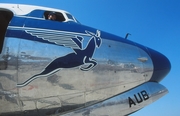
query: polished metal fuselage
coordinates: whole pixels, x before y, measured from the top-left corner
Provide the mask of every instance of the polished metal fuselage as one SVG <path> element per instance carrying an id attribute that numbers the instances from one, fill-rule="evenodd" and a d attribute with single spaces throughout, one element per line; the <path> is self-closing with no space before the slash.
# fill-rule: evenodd
<path id="1" fill-rule="evenodd" d="M 63 115 L 61 116 L 123 116 L 129 114 L 136 111 L 153 102 L 165 95 L 168 92 L 166 88 L 163 86 L 157 83 L 151 82 L 147 82 L 126 92 L 115 96 L 109 99 L 99 103 L 89 106 L 85 108 L 79 109 Z"/>
<path id="2" fill-rule="evenodd" d="M 56 115 L 73 116 L 77 115 L 88 116 L 94 116 L 105 115 L 109 116 L 126 115 L 136 111 L 140 109 L 161 97 L 168 92 L 166 88 L 158 83 L 168 72 L 170 69 L 170 63 L 164 56 L 146 47 L 120 37 L 86 26 L 71 21 L 63 22 L 44 20 L 44 12 L 52 10 L 52 9 L 33 7 L 14 5 L 8 9 L 16 11 L 18 15 L 15 13 L 8 25 L 0 57 L 0 115 L 18 114 L 29 115 Z M 165 59 L 161 64 L 168 62 L 167 65 L 159 66 L 158 62 L 162 59 L 161 58 Z M 18 8 L 24 9 L 24 13 Z M 60 12 L 58 9 L 56 12 Z"/>
<path id="3" fill-rule="evenodd" d="M 147 81 L 151 78 L 153 70 L 152 62 L 150 58 L 147 53 L 140 49 L 135 46 L 115 41 L 108 40 L 102 38 L 103 43 L 100 48 L 95 51 L 94 56 L 98 63 L 96 67 L 91 70 L 87 71 L 83 71 L 78 68 L 80 67 L 68 68 L 64 68 L 59 71 L 53 75 L 48 77 L 38 78 L 25 87 L 20 88 L 16 88 L 16 84 L 23 82 L 32 76 L 40 72 L 54 59 L 63 56 L 74 51 L 70 48 L 67 48 L 60 46 L 17 38 L 6 37 L 2 56 L 6 57 L 7 61 L 7 70 L 1 70 L 1 83 L 3 90 L 9 90 L 7 91 L 2 91 L 5 96 L 10 96 L 9 100 L 0 99 L 8 104 L 9 104 L 9 108 L 6 107 L 1 106 L 1 112 L 8 112 L 10 107 L 12 111 L 26 111 L 35 109 L 52 108 L 59 108 L 63 110 L 59 113 L 66 111 L 72 110 L 81 107 L 89 105 L 102 101 L 120 93 L 124 92 L 143 83 Z M 143 62 L 138 58 L 146 58 L 148 61 Z M 68 109 L 67 108 L 68 106 L 74 106 Z"/>

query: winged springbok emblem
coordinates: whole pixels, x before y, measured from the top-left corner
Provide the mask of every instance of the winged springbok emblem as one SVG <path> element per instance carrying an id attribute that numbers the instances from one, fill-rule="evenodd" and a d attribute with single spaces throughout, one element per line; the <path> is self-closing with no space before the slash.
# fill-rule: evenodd
<path id="1" fill-rule="evenodd" d="M 74 34 L 67 33 L 63 35 L 64 34 L 56 34 L 55 36 L 51 36 L 51 38 L 49 38 L 52 33 L 51 31 L 45 32 L 47 33 L 41 34 L 45 31 L 43 29 L 36 31 L 38 30 L 35 30 L 27 29 L 26 32 L 32 35 L 47 41 L 52 42 L 58 45 L 63 45 L 63 46 L 72 48 L 75 51 L 72 53 L 70 53 L 64 56 L 56 58 L 45 67 L 40 73 L 35 75 L 31 77 L 23 83 L 17 84 L 17 87 L 22 87 L 27 85 L 34 80 L 41 77 L 46 77 L 50 76 L 55 73 L 64 68 L 70 68 L 77 67 L 79 66 L 81 71 L 87 71 L 93 69 L 97 64 L 97 62 L 94 58 L 93 60 L 93 55 L 95 51 L 96 48 L 99 48 L 102 42 L 100 35 L 101 34 L 99 30 L 97 30 L 96 34 L 88 31 L 84 31 L 86 32 L 86 35 L 91 36 L 87 45 L 83 50 L 82 45 L 82 41 L 84 38 L 78 35 Z M 85 68 L 84 65 L 87 65 Z"/>

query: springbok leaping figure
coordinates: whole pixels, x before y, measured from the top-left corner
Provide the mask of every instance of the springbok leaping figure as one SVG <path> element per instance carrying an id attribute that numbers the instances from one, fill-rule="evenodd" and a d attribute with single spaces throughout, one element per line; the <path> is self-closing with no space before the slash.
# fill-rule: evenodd
<path id="1" fill-rule="evenodd" d="M 77 47 L 73 48 L 74 52 L 61 57 L 57 58 L 47 65 L 45 69 L 40 73 L 33 76 L 24 82 L 20 84 L 17 84 L 17 87 L 22 87 L 27 85 L 34 80 L 41 77 L 46 77 L 50 76 L 58 71 L 63 68 L 71 68 L 79 66 L 82 71 L 87 71 L 92 69 L 97 65 L 97 61 L 96 60 L 92 58 L 94 53 L 97 47 L 98 48 L 99 48 L 102 42 L 100 35 L 101 34 L 99 30 L 98 29 L 95 35 L 94 33 L 87 31 L 85 31 L 87 35 L 91 36 L 91 37 L 86 47 L 87 48 L 82 49 L 82 42 L 83 38 L 81 36 L 77 36 L 74 38 L 70 38 L 69 43 L 70 41 L 76 44 L 76 46 Z M 45 35 L 42 37 L 41 37 L 36 33 L 34 34 L 32 30 L 28 30 L 26 32 L 31 34 L 31 35 L 39 37 L 37 38 L 42 38 L 45 40 L 49 40 L 47 41 L 53 42 L 60 45 L 64 45 L 65 46 L 62 39 L 61 43 L 56 39 L 50 38 L 52 39 L 46 39 Z M 84 65 L 87 65 L 87 67 L 82 66 Z M 67 44 L 67 39 L 66 42 Z"/>

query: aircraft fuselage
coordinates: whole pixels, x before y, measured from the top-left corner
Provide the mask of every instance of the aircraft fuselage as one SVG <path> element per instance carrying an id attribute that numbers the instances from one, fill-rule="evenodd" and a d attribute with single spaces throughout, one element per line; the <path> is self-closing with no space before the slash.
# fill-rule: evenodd
<path id="1" fill-rule="evenodd" d="M 33 7 L 21 5 L 2 5 L 0 3 L 0 12 L 5 12 L 10 13 L 14 10 L 12 18 L 7 18 L 9 22 L 2 45 L 1 52 L 0 89 L 1 93 L 0 100 L 0 114 L 13 113 L 26 113 L 28 114 L 39 113 L 43 115 L 59 114 L 68 115 L 82 115 L 90 110 L 92 112 L 88 114 L 117 115 L 119 111 L 123 115 L 136 111 L 148 104 L 157 99 L 153 94 L 159 94 L 158 98 L 167 93 L 167 89 L 158 83 L 170 71 L 170 64 L 167 58 L 163 55 L 149 48 L 115 35 L 93 28 L 78 23 L 75 18 L 68 19 L 69 13 L 55 9 L 50 9 L 42 7 Z M 108 108 L 115 108 L 115 102 L 122 108 L 112 113 L 109 112 L 99 113 L 106 104 Z M 58 21 L 47 20 L 47 13 L 52 12 L 56 12 Z M 27 7 L 32 10 L 26 10 L 22 13 L 18 9 L 20 6 L 23 10 Z M 158 62 L 165 65 L 159 66 Z M 5 15 L 1 13 L 1 17 L 5 17 Z M 154 85 L 154 90 L 150 89 Z M 5 109 L 4 105 L 5 103 L 7 106 Z"/>

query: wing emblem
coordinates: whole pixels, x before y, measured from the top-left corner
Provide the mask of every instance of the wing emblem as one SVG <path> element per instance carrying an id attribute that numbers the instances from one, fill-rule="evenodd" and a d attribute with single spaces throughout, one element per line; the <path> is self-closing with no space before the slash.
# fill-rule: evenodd
<path id="1" fill-rule="evenodd" d="M 45 29 L 34 29 L 28 28 L 24 30 L 26 31 L 25 32 L 32 35 L 32 36 L 36 36 L 38 38 L 42 38 L 44 40 L 48 41 L 52 43 L 56 43 L 55 44 L 67 47 L 74 49 L 82 49 L 82 45 L 83 37 L 81 36 L 89 36 L 91 35 L 80 33 L 76 33 L 70 32 L 60 31 Z"/>
<path id="2" fill-rule="evenodd" d="M 88 71 L 92 69 L 98 64 L 96 60 L 93 57 L 94 51 L 95 53 L 96 48 L 99 48 L 102 42 L 102 40 L 100 36 L 101 32 L 97 30 L 96 34 L 88 31 L 84 31 L 86 32 L 86 35 L 91 36 L 87 45 L 83 50 L 82 47 L 82 43 L 83 37 L 79 36 L 79 34 L 75 33 L 73 33 L 73 34 L 69 32 L 63 33 L 58 31 L 58 33 L 56 33 L 53 31 L 44 31 L 43 29 L 35 30 L 27 29 L 26 32 L 32 35 L 47 41 L 52 42 L 58 45 L 62 45 L 67 47 L 71 47 L 74 51 L 73 53 L 70 53 L 64 56 L 59 57 L 55 59 L 46 66 L 40 73 L 33 76 L 24 82 L 16 85 L 18 86 L 16 87 L 22 87 L 27 85 L 32 81 L 38 78 L 42 77 L 46 77 L 50 76 L 55 73 L 64 68 L 67 68 L 80 67 L 79 69 L 83 71 Z"/>

